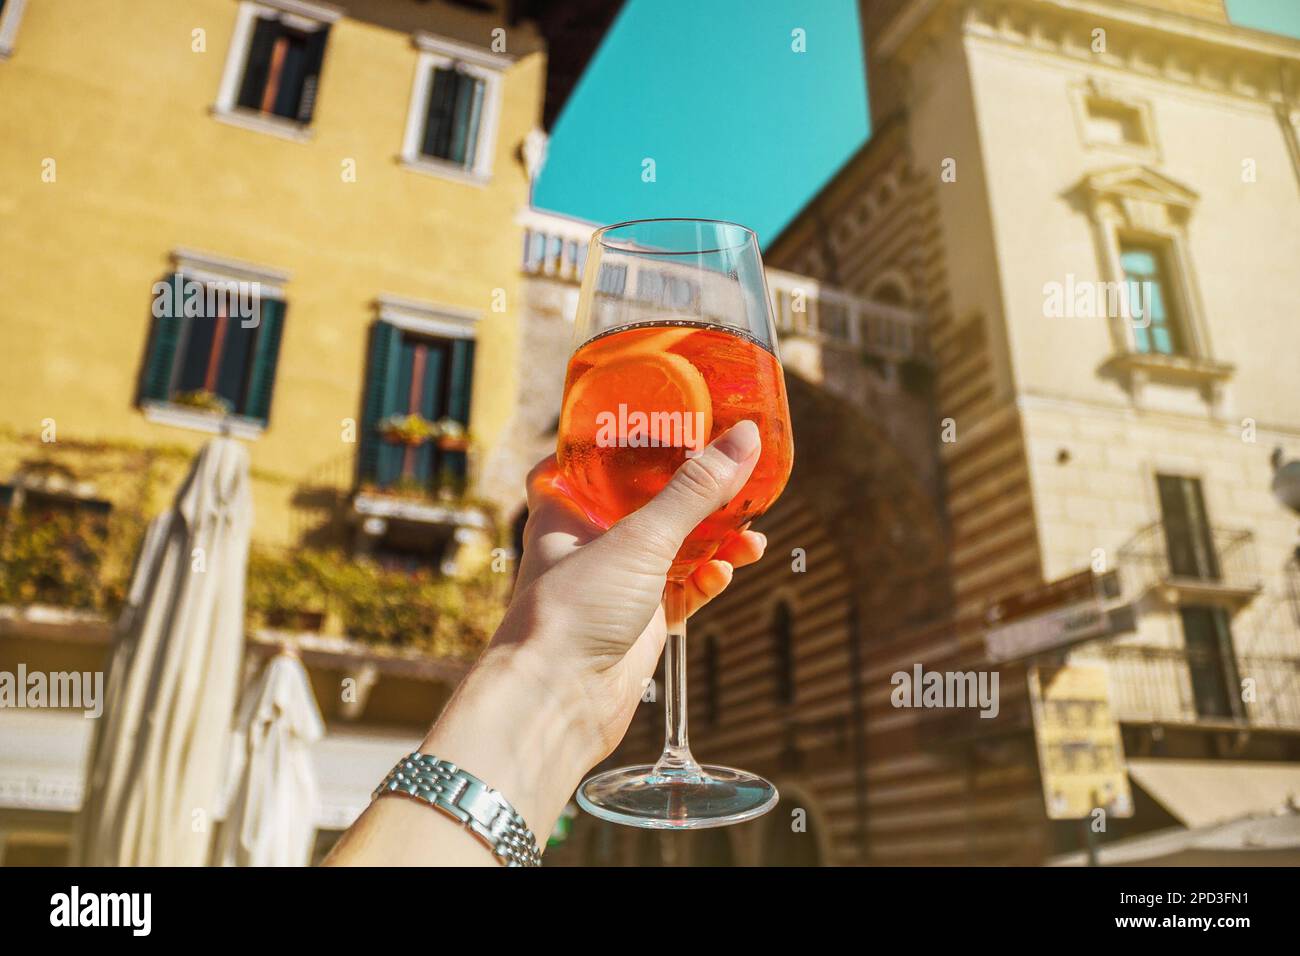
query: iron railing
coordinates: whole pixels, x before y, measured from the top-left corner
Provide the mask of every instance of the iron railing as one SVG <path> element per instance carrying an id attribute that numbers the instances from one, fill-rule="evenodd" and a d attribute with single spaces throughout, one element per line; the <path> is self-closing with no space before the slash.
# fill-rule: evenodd
<path id="1" fill-rule="evenodd" d="M 1260 591 L 1262 582 L 1253 531 L 1213 527 L 1208 529 L 1206 553 L 1196 567 L 1178 566 L 1171 560 L 1165 524 L 1158 520 L 1144 527 L 1120 549 L 1118 562 L 1125 594 L 1137 596 L 1158 585 L 1208 586 L 1243 592 Z"/>
<path id="2" fill-rule="evenodd" d="M 1097 650 L 1109 670 L 1113 711 L 1119 721 L 1185 723 L 1210 722 L 1234 722 L 1254 727 L 1300 728 L 1300 656 L 1277 654 L 1239 655 L 1236 659 L 1237 676 L 1243 681 L 1251 681 L 1251 699 L 1242 702 L 1236 714 L 1203 713 L 1197 706 L 1192 683 L 1192 663 L 1187 652 L 1180 648 L 1108 643 Z M 1228 687 L 1224 693 L 1236 694 L 1236 687 Z"/>

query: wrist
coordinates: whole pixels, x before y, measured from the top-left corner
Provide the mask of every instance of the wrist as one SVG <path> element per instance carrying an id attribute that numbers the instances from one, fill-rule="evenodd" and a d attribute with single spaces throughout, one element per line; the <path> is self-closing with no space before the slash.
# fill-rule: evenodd
<path id="1" fill-rule="evenodd" d="M 463 767 L 503 795 L 524 819 L 543 849 L 554 823 L 589 767 L 587 737 L 564 688 L 552 682 L 546 672 L 529 660 L 529 654 L 514 643 L 490 647 L 462 683 L 419 749 Z"/>

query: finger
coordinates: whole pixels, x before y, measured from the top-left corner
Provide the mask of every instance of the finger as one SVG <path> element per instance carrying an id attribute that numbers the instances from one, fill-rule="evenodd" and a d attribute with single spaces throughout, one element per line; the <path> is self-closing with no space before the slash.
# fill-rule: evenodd
<path id="1" fill-rule="evenodd" d="M 725 590 L 733 578 L 733 567 L 726 561 L 712 560 L 699 567 L 686 582 L 687 612 L 688 616 L 694 613 Z"/>
<path id="2" fill-rule="evenodd" d="M 701 521 L 730 502 L 749 478 L 761 452 L 761 439 L 756 425 L 749 421 L 742 421 L 725 432 L 699 454 L 686 460 L 666 486 L 646 505 L 614 526 L 601 542 L 609 541 L 609 547 L 632 547 L 667 564 L 671 563 L 683 541 Z"/>
<path id="3" fill-rule="evenodd" d="M 526 477 L 527 505 L 530 511 L 536 509 L 543 495 L 552 496 L 557 492 L 554 483 L 559 471 L 556 456 L 552 454 L 536 463 Z"/>
<path id="4" fill-rule="evenodd" d="M 541 527 L 552 530 L 563 530 L 573 533 L 588 534 L 600 531 L 592 523 L 583 509 L 566 493 L 554 454 L 537 463 L 526 477 L 527 505 L 529 517 L 525 530 L 525 545 L 529 543 L 535 528 Z"/>
<path id="5" fill-rule="evenodd" d="M 725 561 L 734 567 L 741 567 L 755 563 L 763 556 L 767 545 L 767 537 L 760 532 L 750 532 L 742 533 L 726 540 L 714 555 L 714 559 Z"/>

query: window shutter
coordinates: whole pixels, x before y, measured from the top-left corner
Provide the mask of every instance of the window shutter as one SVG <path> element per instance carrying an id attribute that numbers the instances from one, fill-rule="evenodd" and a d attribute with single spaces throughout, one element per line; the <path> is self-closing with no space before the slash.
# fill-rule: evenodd
<path id="1" fill-rule="evenodd" d="M 262 299 L 259 324 L 243 415 L 269 424 L 269 415 L 281 341 L 285 310 L 285 302 L 273 299 Z"/>
<path id="2" fill-rule="evenodd" d="M 141 376 L 138 397 L 140 401 L 150 400 L 167 401 L 170 397 L 170 387 L 183 321 L 183 280 L 179 273 L 174 273 L 165 280 L 172 286 L 170 308 L 163 310 L 163 314 L 155 317 L 146 360 Z"/>
<path id="3" fill-rule="evenodd" d="M 308 125 L 312 120 L 319 87 L 324 55 L 330 27 L 326 25 L 308 36 L 307 41 L 302 91 L 297 114 L 297 121 Z"/>
<path id="4" fill-rule="evenodd" d="M 1170 570 L 1176 576 L 1216 581 L 1219 576 L 1218 562 L 1199 480 L 1177 476 L 1157 475 L 1157 482 Z"/>
<path id="5" fill-rule="evenodd" d="M 448 158 L 457 86 L 455 70 L 434 68 L 428 105 L 422 150 L 423 154 L 440 158 Z"/>
<path id="6" fill-rule="evenodd" d="M 442 404 L 445 349 L 434 345 L 427 348 L 422 391 L 419 408 L 422 416 L 431 421 L 436 421 L 442 417 Z M 434 442 L 427 442 L 417 450 L 415 462 L 415 476 L 418 481 L 429 482 L 434 476 L 434 462 L 438 452 Z"/>
<path id="7" fill-rule="evenodd" d="M 397 452 L 399 468 L 401 449 L 382 441 L 377 430 L 379 421 L 398 410 L 396 375 L 400 357 L 401 331 L 387 322 L 376 321 L 371 330 L 358 460 L 359 478 L 364 481 L 378 481 L 381 473 L 380 462 L 383 456 L 386 472 L 391 456 L 389 448 Z"/>
<path id="8" fill-rule="evenodd" d="M 473 366 L 475 350 L 475 342 L 471 339 L 457 339 L 452 342 L 450 369 L 449 395 L 447 416 L 465 425 L 469 424 L 470 401 L 472 390 Z"/>
<path id="9" fill-rule="evenodd" d="M 484 83 L 474 76 L 458 73 L 453 117 L 451 145 L 448 158 L 466 167 L 472 167 L 475 160 L 475 150 Z"/>
<path id="10" fill-rule="evenodd" d="M 275 41 L 281 31 L 281 26 L 278 20 L 258 17 L 248 52 L 242 84 L 237 102 L 239 106 L 260 111 L 272 52 Z"/>
<path id="11" fill-rule="evenodd" d="M 454 339 L 451 346 L 450 375 L 448 394 L 447 417 L 468 426 L 469 422 L 475 343 L 473 339 Z M 442 467 L 458 478 L 465 478 L 467 471 L 467 454 L 463 451 L 447 451 L 442 454 Z"/>

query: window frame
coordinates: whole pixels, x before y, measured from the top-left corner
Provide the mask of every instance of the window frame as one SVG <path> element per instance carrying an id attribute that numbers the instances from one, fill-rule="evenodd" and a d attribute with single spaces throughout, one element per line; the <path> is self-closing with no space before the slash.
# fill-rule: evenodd
<path id="1" fill-rule="evenodd" d="M 16 37 L 23 16 L 26 0 L 7 0 L 4 5 L 4 9 L 0 13 L 0 59 L 5 59 L 13 54 L 16 44 Z"/>
<path id="2" fill-rule="evenodd" d="M 211 114 L 221 122 L 299 142 L 311 140 L 313 123 L 301 123 L 288 118 L 252 110 L 239 105 L 238 101 L 251 47 L 256 19 L 276 18 L 297 29 L 328 29 L 342 17 L 342 11 L 334 6 L 301 0 L 241 0 L 216 101 Z M 319 81 L 315 97 L 319 102 L 320 88 Z"/>
<path id="3" fill-rule="evenodd" d="M 475 407 L 474 393 L 481 385 L 477 372 L 479 357 L 477 328 L 482 316 L 478 312 L 385 294 L 378 297 L 375 319 L 368 334 L 373 336 L 376 325 L 389 325 L 401 335 L 450 341 L 462 340 L 473 344 L 468 367 L 469 389 L 465 396 L 466 406 L 463 425 L 472 436 Z M 371 392 L 372 359 L 370 349 L 373 345 L 368 348 L 362 391 L 362 404 L 359 422 L 361 433 L 358 441 L 356 475 L 359 484 L 369 481 L 376 482 L 375 494 L 385 494 L 385 486 L 377 484 L 383 467 L 382 462 L 376 461 L 374 474 L 366 465 L 369 454 L 380 455 L 371 448 L 379 448 L 378 439 L 368 431 L 386 416 L 382 408 L 371 409 L 368 396 Z M 467 455 L 463 480 L 467 489 L 473 482 L 473 461 Z M 437 484 L 438 476 L 433 475 L 433 482 Z M 453 375 L 449 363 L 447 373 Z"/>
<path id="4" fill-rule="evenodd" d="M 259 286 L 259 300 L 278 300 L 288 308 L 284 287 L 290 278 L 287 272 L 180 248 L 173 253 L 171 272 L 187 279 L 205 283 L 258 282 Z M 250 440 L 258 438 L 269 426 L 269 409 L 267 420 L 236 413 L 225 415 L 190 407 L 174 401 L 142 396 L 137 388 L 137 403 L 148 422 L 216 434 L 227 433 L 235 437 Z M 143 364 L 148 365 L 150 348 L 157 331 L 157 318 L 153 318 Z M 172 377 L 176 375 L 176 365 L 181 358 L 185 343 L 178 341 L 172 360 Z M 277 370 L 283 354 L 283 325 L 280 331 L 281 339 L 276 361 Z"/>
<path id="5" fill-rule="evenodd" d="M 1111 361 L 1127 370 L 1127 388 L 1141 406 L 1143 389 L 1152 375 L 1177 377 L 1199 388 L 1206 388 L 1206 402 L 1221 415 L 1226 397 L 1222 384 L 1232 375 L 1232 366 L 1215 360 L 1205 312 L 1190 251 L 1189 224 L 1199 197 L 1195 192 L 1154 170 L 1137 164 L 1087 174 L 1077 188 L 1087 208 L 1103 280 L 1123 286 L 1127 280 L 1121 260 L 1121 247 L 1128 242 L 1154 247 L 1162 252 L 1168 281 L 1167 302 L 1178 324 L 1183 350 L 1177 354 L 1139 352 L 1129 310 L 1108 316 L 1113 350 Z"/>
<path id="6" fill-rule="evenodd" d="M 1183 649 L 1188 675 L 1188 686 L 1191 691 L 1192 707 L 1198 721 L 1221 721 L 1244 722 L 1248 717 L 1242 700 L 1240 668 L 1229 614 L 1225 609 L 1211 605 L 1189 604 L 1179 607 L 1179 625 L 1182 633 Z M 1213 633 L 1208 636 L 1212 647 L 1193 647 L 1189 618 L 1203 616 Z M 1215 713 L 1201 706 L 1207 697 L 1206 690 L 1222 694 L 1222 703 L 1227 713 Z M 1216 686 L 1208 687 L 1202 682 L 1198 688 L 1197 673 L 1203 678 L 1212 677 Z"/>
<path id="7" fill-rule="evenodd" d="M 1214 583 L 1222 581 L 1222 566 L 1214 537 L 1214 527 L 1206 501 L 1204 480 L 1198 475 L 1187 475 L 1180 472 L 1157 471 L 1155 475 L 1156 499 L 1166 550 L 1166 559 L 1171 577 Z M 1189 572 L 1180 566 L 1177 556 L 1185 551 L 1190 556 L 1195 568 Z M 1166 488 L 1170 497 L 1176 497 L 1182 514 L 1173 514 L 1166 506 Z M 1186 540 L 1176 541 L 1171 531 L 1171 526 L 1182 532 Z M 1184 545 L 1184 551 L 1179 551 L 1178 544 Z"/>
<path id="8" fill-rule="evenodd" d="M 1188 331 L 1182 313 L 1181 293 L 1177 287 L 1172 264 L 1173 249 L 1169 240 L 1151 239 L 1135 233 L 1122 231 L 1117 234 L 1119 268 L 1123 283 L 1131 292 L 1124 301 L 1126 310 L 1132 303 L 1131 285 L 1138 280 L 1130 279 L 1129 270 L 1124 264 L 1124 256 L 1129 252 L 1150 254 L 1154 262 L 1156 283 L 1159 289 L 1165 313 L 1163 324 L 1168 333 L 1172 348 L 1171 352 L 1164 352 L 1155 346 L 1155 339 L 1151 331 L 1155 324 L 1152 320 L 1141 330 L 1146 336 L 1149 348 L 1143 349 L 1139 346 L 1138 327 L 1129 323 L 1133 351 L 1145 355 L 1160 355 L 1172 357 L 1190 356 Z M 1139 300 L 1144 311 L 1150 308 L 1150 302 Z"/>
<path id="9" fill-rule="evenodd" d="M 428 33 L 419 33 L 412 38 L 418 51 L 399 161 L 408 169 L 474 185 L 485 185 L 491 180 L 501 112 L 502 84 L 505 72 L 513 63 L 513 58 Z M 456 69 L 484 81 L 483 99 L 473 165 L 467 166 L 424 154 L 422 148 L 429 99 L 432 94 L 434 69 Z"/>

